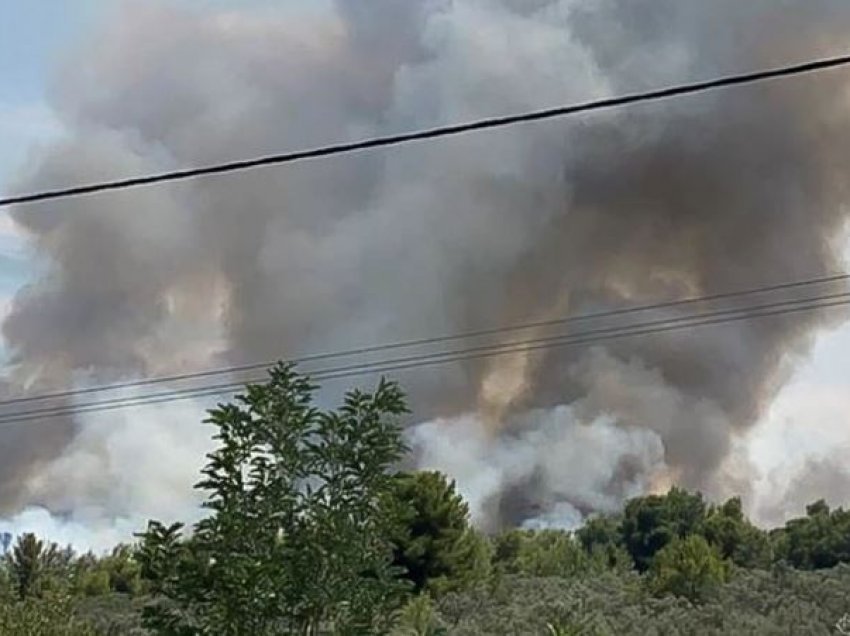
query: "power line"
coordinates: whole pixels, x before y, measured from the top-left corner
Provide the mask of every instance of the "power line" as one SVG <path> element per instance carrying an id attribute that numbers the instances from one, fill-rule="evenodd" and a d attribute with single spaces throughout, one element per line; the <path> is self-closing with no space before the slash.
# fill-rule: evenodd
<path id="1" fill-rule="evenodd" d="M 722 324 L 743 320 L 769 317 L 850 305 L 850 292 L 817 297 L 693 315 L 640 323 L 619 327 L 509 343 L 408 357 L 342 367 L 333 367 L 308 373 L 313 379 L 324 380 L 395 371 L 425 366 L 568 346 L 588 345 L 620 338 L 655 334 L 690 328 Z M 233 392 L 249 384 L 262 382 L 266 378 L 257 378 L 238 382 L 163 392 L 135 398 L 117 398 L 67 407 L 50 407 L 0 415 L 0 427 L 31 420 L 67 415 L 103 411 L 189 399 Z"/>
<path id="2" fill-rule="evenodd" d="M 654 334 L 680 329 L 727 323 L 740 320 L 767 317 L 797 312 L 841 306 L 850 304 L 850 298 L 823 303 L 811 302 L 807 305 L 742 314 L 738 309 L 738 315 L 683 322 L 681 318 L 662 321 L 666 324 L 644 328 L 640 324 L 614 329 L 603 335 L 588 338 L 582 334 L 575 336 L 563 336 L 544 341 L 538 340 L 526 342 L 509 343 L 503 346 L 494 346 L 485 350 L 449 352 L 346 367 L 325 369 L 309 373 L 310 377 L 317 380 L 340 378 L 402 370 L 431 365 L 567 346 L 592 344 L 618 338 Z M 84 404 L 80 406 L 48 408 L 9 414 L 5 417 L 0 417 L 0 425 L 41 418 L 146 405 L 234 392 L 248 384 L 265 382 L 265 376 L 238 382 L 180 390 L 169 391 L 136 398 L 121 398 Z"/>
<path id="3" fill-rule="evenodd" d="M 396 350 L 527 330 L 623 316 L 643 312 L 671 309 L 695 304 L 743 297 L 760 294 L 850 280 L 850 274 L 834 274 L 821 277 L 693 297 L 683 299 L 588 313 L 547 320 L 476 330 L 425 338 L 374 345 L 333 352 L 310 354 L 288 359 L 290 363 L 299 364 Z M 191 380 L 271 368 L 278 360 L 241 365 L 221 367 L 201 371 L 157 377 L 56 392 L 0 400 L 0 407 L 37 401 L 75 397 L 88 394 Z"/>
<path id="4" fill-rule="evenodd" d="M 523 353 L 560 347 L 595 344 L 621 338 L 662 333 L 689 328 L 715 325 L 744 320 L 761 318 L 850 305 L 850 298 L 819 304 L 813 303 L 808 305 L 738 316 L 715 318 L 684 323 L 677 323 L 643 329 L 632 329 L 624 328 L 618 331 L 590 338 L 572 338 L 567 336 L 553 341 L 535 344 L 501 348 L 496 350 L 451 357 L 445 357 L 384 366 L 376 366 L 361 370 L 355 369 L 338 373 L 310 375 L 318 380 L 335 379 L 360 375 L 382 373 L 458 361 L 491 357 L 515 353 Z M 0 426 L 4 422 L 0 418 Z M 265 378 L 254 382 L 264 381 Z"/>
<path id="5" fill-rule="evenodd" d="M 652 101 L 825 70 L 850 64 L 850 55 L 817 60 L 795 65 L 730 76 L 604 99 L 499 117 L 488 118 L 466 123 L 451 125 L 339 144 L 218 164 L 197 168 L 178 170 L 149 175 L 18 195 L 0 199 L 0 207 L 83 195 L 188 179 L 273 165 L 278 165 L 437 138 L 451 136 L 594 111 L 619 107 L 642 102 Z"/>

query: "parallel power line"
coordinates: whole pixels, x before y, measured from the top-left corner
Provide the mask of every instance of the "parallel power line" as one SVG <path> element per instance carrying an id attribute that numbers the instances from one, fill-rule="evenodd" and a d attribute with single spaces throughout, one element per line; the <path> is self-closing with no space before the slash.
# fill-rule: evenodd
<path id="1" fill-rule="evenodd" d="M 426 354 L 320 369 L 307 373 L 314 380 L 324 380 L 387 372 L 518 353 L 525 353 L 561 347 L 590 345 L 621 338 L 655 334 L 699 327 L 813 311 L 850 305 L 850 292 L 840 292 L 807 298 L 782 301 L 635 323 L 623 326 L 583 331 L 578 333 L 540 338 Z M 50 407 L 7 413 L 0 416 L 0 427 L 27 421 L 62 416 L 103 411 L 233 393 L 249 384 L 261 382 L 266 378 L 252 379 L 186 389 L 164 391 L 134 398 L 117 398 L 61 407 Z"/>
<path id="2" fill-rule="evenodd" d="M 609 310 L 584 313 L 545 320 L 482 329 L 335 351 L 310 354 L 294 357 L 281 356 L 293 364 L 300 364 L 441 344 L 543 328 L 572 325 L 646 312 L 674 309 L 711 302 L 744 298 L 761 294 L 800 289 L 848 281 L 850 274 L 833 274 L 825 276 L 731 291 L 721 292 L 650 304 L 635 305 Z M 268 369 L 278 362 L 280 358 L 255 363 L 219 367 L 197 371 L 87 387 L 70 390 L 9 398 L 0 400 L 0 408 L 9 406 L 53 399 L 73 398 L 89 394 L 126 389 L 135 389 L 158 384 L 166 384 Z"/>
<path id="3" fill-rule="evenodd" d="M 606 109 L 610 109 L 643 102 L 654 101 L 730 87 L 822 71 L 850 64 L 850 55 L 811 61 L 795 65 L 730 76 L 597 100 L 534 111 L 368 139 L 194 168 L 179 170 L 12 196 L 0 199 L 0 207 L 97 193 L 252 169 L 264 166 L 285 164 L 438 138 L 452 136 Z"/>

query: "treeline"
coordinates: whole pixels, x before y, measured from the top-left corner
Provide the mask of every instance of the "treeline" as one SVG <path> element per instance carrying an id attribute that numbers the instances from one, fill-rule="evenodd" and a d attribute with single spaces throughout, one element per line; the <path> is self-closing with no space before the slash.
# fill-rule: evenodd
<path id="1" fill-rule="evenodd" d="M 768 532 L 749 522 L 737 497 L 719 505 L 707 504 L 700 494 L 679 490 L 630 500 L 619 514 L 592 517 L 576 532 L 516 529 L 486 537 L 470 526 L 467 506 L 451 481 L 439 473 L 395 471 L 407 452 L 398 420 L 408 409 L 397 385 L 383 381 L 373 393 L 350 392 L 338 410 L 321 411 L 312 404 L 314 386 L 288 366 L 278 366 L 266 384 L 249 386 L 235 401 L 211 411 L 207 422 L 215 427 L 216 450 L 210 454 L 197 487 L 205 492 L 208 516 L 191 528 L 152 521 L 133 546 L 118 546 L 109 556 L 79 555 L 31 535 L 20 536 L 0 566 L 0 634 L 88 635 L 93 634 L 440 634 L 804 633 L 829 633 L 850 605 L 850 562 L 850 511 L 832 510 L 821 500 L 808 507 L 806 516 Z"/>

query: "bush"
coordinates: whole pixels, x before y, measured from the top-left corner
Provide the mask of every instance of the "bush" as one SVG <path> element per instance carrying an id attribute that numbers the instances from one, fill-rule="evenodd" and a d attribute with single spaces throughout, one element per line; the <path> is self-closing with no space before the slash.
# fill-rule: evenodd
<path id="1" fill-rule="evenodd" d="M 391 636 L 441 636 L 445 634 L 446 630 L 428 594 L 421 594 L 411 599 L 396 615 L 395 623 L 391 632 Z"/>
<path id="2" fill-rule="evenodd" d="M 91 624 L 75 616 L 70 597 L 62 595 L 47 595 L 43 598 L 28 596 L 22 600 L 0 603 L 0 634 L 19 636 L 97 636 L 97 632 Z"/>

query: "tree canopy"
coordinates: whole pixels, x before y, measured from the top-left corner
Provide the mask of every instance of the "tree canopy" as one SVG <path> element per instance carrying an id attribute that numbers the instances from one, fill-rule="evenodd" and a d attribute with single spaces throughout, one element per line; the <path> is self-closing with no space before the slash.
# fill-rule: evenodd
<path id="1" fill-rule="evenodd" d="M 149 626 L 178 633 L 275 634 L 291 630 L 311 634 L 330 624 L 337 630 L 372 630 L 402 590 L 392 568 L 391 526 L 396 522 L 384 504 L 394 485 L 388 470 L 401 459 L 405 449 L 397 419 L 408 410 L 398 385 L 382 381 L 374 393 L 348 392 L 339 410 L 321 411 L 312 405 L 314 386 L 289 366 L 281 365 L 272 370 L 268 384 L 251 386 L 233 402 L 211 411 L 208 422 L 216 427 L 217 449 L 211 453 L 198 488 L 207 493 L 208 516 L 196 524 L 190 538 L 183 539 L 180 527 L 153 522 L 142 538 L 140 561 L 162 601 L 149 607 L 146 616 Z"/>
<path id="2" fill-rule="evenodd" d="M 665 495 L 656 495 L 634 498 L 626 504 L 621 523 L 620 532 L 624 545 L 632 557 L 638 570 L 643 571 L 649 569 L 655 554 L 673 540 L 697 532 L 705 520 L 706 506 L 700 494 L 693 494 L 674 487 Z"/>
<path id="3" fill-rule="evenodd" d="M 728 569 L 717 548 L 709 544 L 704 537 L 694 534 L 681 538 L 675 538 L 657 553 L 652 562 L 650 574 L 650 587 L 657 594 L 671 594 L 684 597 L 694 602 L 702 600 L 726 580 Z"/>
<path id="4" fill-rule="evenodd" d="M 470 527 L 468 506 L 457 492 L 455 484 L 438 472 L 398 473 L 394 483 L 393 497 L 400 519 L 393 541 L 395 563 L 412 583 L 414 592 L 428 591 L 434 595 L 462 588 L 487 576 L 490 562 L 489 547 L 485 539 Z"/>
<path id="5" fill-rule="evenodd" d="M 807 506 L 806 516 L 788 521 L 783 529 L 774 532 L 777 556 L 797 568 L 806 569 L 816 569 L 829 568 L 841 563 L 850 563 L 850 511 L 839 508 L 832 511 L 822 499 Z"/>

